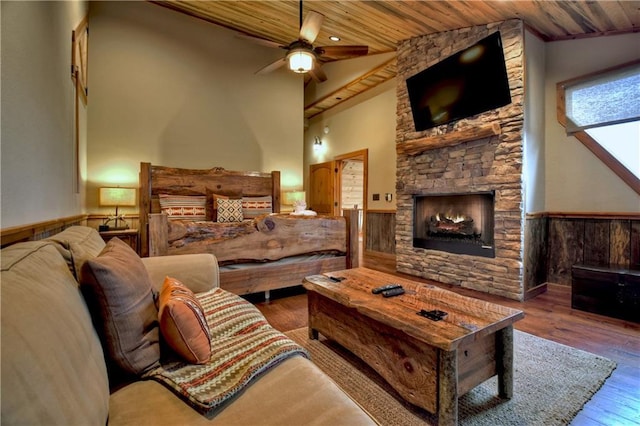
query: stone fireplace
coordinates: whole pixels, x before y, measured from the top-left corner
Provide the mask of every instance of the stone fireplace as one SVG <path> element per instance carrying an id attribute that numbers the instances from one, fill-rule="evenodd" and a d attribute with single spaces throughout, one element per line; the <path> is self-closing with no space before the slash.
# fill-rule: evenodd
<path id="1" fill-rule="evenodd" d="M 450 253 L 474 255 L 491 258 L 495 257 L 494 242 L 494 192 L 476 193 L 425 195 L 418 195 L 414 197 L 414 214 L 413 227 L 414 231 L 413 246 L 426 249 L 438 250 Z"/>
<path id="2" fill-rule="evenodd" d="M 525 218 L 523 203 L 523 86 L 523 49 L 524 29 L 521 20 L 510 20 L 504 22 L 422 36 L 401 42 L 398 47 L 397 62 L 398 73 L 396 142 L 397 152 L 397 181 L 396 244 L 397 270 L 404 273 L 519 300 L 524 298 L 524 278 L 523 253 Z M 405 82 L 407 78 L 498 30 L 501 32 L 512 101 L 509 105 L 422 132 L 415 131 Z"/>

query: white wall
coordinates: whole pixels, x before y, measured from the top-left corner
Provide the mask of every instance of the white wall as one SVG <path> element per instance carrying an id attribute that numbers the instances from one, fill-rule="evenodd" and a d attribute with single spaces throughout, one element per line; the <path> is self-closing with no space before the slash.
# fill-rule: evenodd
<path id="1" fill-rule="evenodd" d="M 371 210 L 395 210 L 396 153 L 395 148 L 396 98 L 396 80 L 394 79 L 353 98 L 311 119 L 304 135 L 304 166 L 305 182 L 307 182 L 309 165 L 329 161 L 337 156 L 368 148 L 368 185 L 367 208 Z M 393 57 L 393 53 L 327 63 L 323 68 L 328 77 L 328 81 L 318 84 L 310 83 L 305 90 L 305 104 L 309 104 L 353 80 L 369 70 Z M 324 147 L 318 152 L 313 149 L 314 137 L 321 137 Z M 392 202 L 385 202 L 384 193 L 390 193 L 394 196 Z M 375 193 L 380 194 L 380 201 L 373 201 L 371 196 Z M 328 134 L 324 133 L 325 125 L 330 130 Z"/>
<path id="2" fill-rule="evenodd" d="M 529 31 L 525 29 L 524 36 L 525 68 L 524 80 L 525 84 L 524 91 L 525 95 L 524 118 L 524 209 L 525 213 L 541 212 L 545 210 L 545 151 L 544 147 L 545 125 L 545 50 L 545 43 Z"/>
<path id="3" fill-rule="evenodd" d="M 547 43 L 545 99 L 545 126 L 546 198 L 545 207 L 546 211 L 581 212 L 640 212 L 640 195 L 637 194 L 575 138 L 567 136 L 563 127 L 556 120 L 556 83 L 594 72 L 636 59 L 640 59 L 640 33 Z"/>
<path id="4" fill-rule="evenodd" d="M 309 127 L 305 132 L 305 177 L 308 177 L 308 171 L 309 165 L 331 160 L 337 156 L 364 149 L 368 149 L 368 182 L 367 207 L 371 210 L 395 210 L 395 183 L 396 179 L 395 148 L 395 120 L 396 106 L 395 81 L 391 81 L 390 88 L 368 99 L 334 115 L 324 116 L 311 120 Z M 323 140 L 323 148 L 320 152 L 314 151 L 313 144 L 316 135 Z M 384 193 L 393 193 L 393 199 L 391 203 L 384 201 Z M 372 196 L 375 192 L 380 194 L 380 201 L 373 201 Z M 331 131 L 325 135 L 323 130 L 326 125 Z"/>
<path id="5" fill-rule="evenodd" d="M 78 189 L 75 180 L 76 164 L 74 134 L 74 85 L 71 79 L 71 33 L 87 13 L 87 3 L 83 1 L 46 2 L 25 2 L 1 1 L 1 83 L 2 89 L 1 110 L 1 204 L 0 227 L 4 228 L 70 216 L 82 213 L 84 201 L 82 181 Z M 82 175 L 86 174 L 85 137 L 86 110 L 80 107 L 80 157 L 78 161 Z"/>
<path id="6" fill-rule="evenodd" d="M 91 31 L 89 73 L 90 112 L 89 116 L 88 209 L 96 211 L 97 187 L 107 183 L 137 186 L 140 160 L 166 166 L 193 168 L 223 167 L 229 170 L 281 171 L 283 188 L 302 187 L 303 135 L 303 77 L 282 69 L 265 76 L 255 76 L 254 72 L 284 54 L 281 50 L 267 48 L 236 37 L 234 32 L 147 2 L 91 2 L 90 14 Z"/>

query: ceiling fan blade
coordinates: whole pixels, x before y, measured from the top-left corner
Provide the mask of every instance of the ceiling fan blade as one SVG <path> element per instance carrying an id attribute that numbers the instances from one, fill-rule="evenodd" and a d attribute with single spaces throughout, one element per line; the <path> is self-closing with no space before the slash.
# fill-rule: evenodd
<path id="1" fill-rule="evenodd" d="M 300 30 L 300 38 L 307 41 L 308 43 L 312 44 L 315 40 L 320 30 L 322 23 L 324 19 L 324 15 L 313 11 L 308 11 Z"/>
<path id="2" fill-rule="evenodd" d="M 368 51 L 368 46 L 356 45 L 349 46 L 320 46 L 315 48 L 314 51 L 320 56 L 324 58 L 331 59 L 343 59 L 367 55 Z"/>
<path id="3" fill-rule="evenodd" d="M 240 38 L 251 41 L 251 42 L 262 45 L 267 47 L 280 48 L 286 49 L 287 46 L 284 46 L 279 43 L 269 40 L 258 37 L 257 37 L 242 33 L 238 33 L 236 37 Z"/>
<path id="4" fill-rule="evenodd" d="M 309 71 L 309 73 L 314 80 L 318 82 L 323 82 L 327 80 L 327 76 L 326 75 L 322 69 L 320 64 L 316 62 L 316 63 L 313 69 Z"/>
<path id="5" fill-rule="evenodd" d="M 272 63 L 262 68 L 254 74 L 259 75 L 266 74 L 275 70 L 285 65 L 286 63 L 286 58 L 284 57 L 280 59 L 279 59 Z"/>

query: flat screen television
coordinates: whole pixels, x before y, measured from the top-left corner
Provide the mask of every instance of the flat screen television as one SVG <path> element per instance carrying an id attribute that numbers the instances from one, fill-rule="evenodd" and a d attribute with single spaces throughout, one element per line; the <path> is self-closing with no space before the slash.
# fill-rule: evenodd
<path id="1" fill-rule="evenodd" d="M 430 67 L 407 79 L 406 83 L 416 132 L 420 131 L 468 117 L 509 104 L 511 100 L 507 74 L 500 32 L 496 32 L 467 48 L 452 55 Z"/>

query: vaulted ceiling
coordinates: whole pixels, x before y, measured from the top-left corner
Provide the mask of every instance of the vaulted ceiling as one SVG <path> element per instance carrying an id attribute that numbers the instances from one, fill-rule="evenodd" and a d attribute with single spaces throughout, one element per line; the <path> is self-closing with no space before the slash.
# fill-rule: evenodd
<path id="1" fill-rule="evenodd" d="M 517 18 L 522 19 L 527 27 L 545 41 L 554 41 L 640 31 L 640 1 L 614 0 L 590 1 L 560 1 L 517 0 L 463 1 L 459 0 L 439 1 L 327 1 L 323 0 L 303 2 L 303 15 L 312 10 L 325 16 L 315 45 L 368 45 L 370 55 L 394 51 L 399 41 L 422 35 Z M 287 45 L 298 38 L 300 1 L 238 1 L 166 0 L 153 3 L 179 11 L 252 37 L 256 37 L 283 45 Z M 328 95 L 305 106 L 305 117 L 309 118 L 396 76 L 395 61 L 391 60 L 370 70 L 358 78 Z M 331 42 L 329 36 L 340 36 L 340 42 Z"/>

